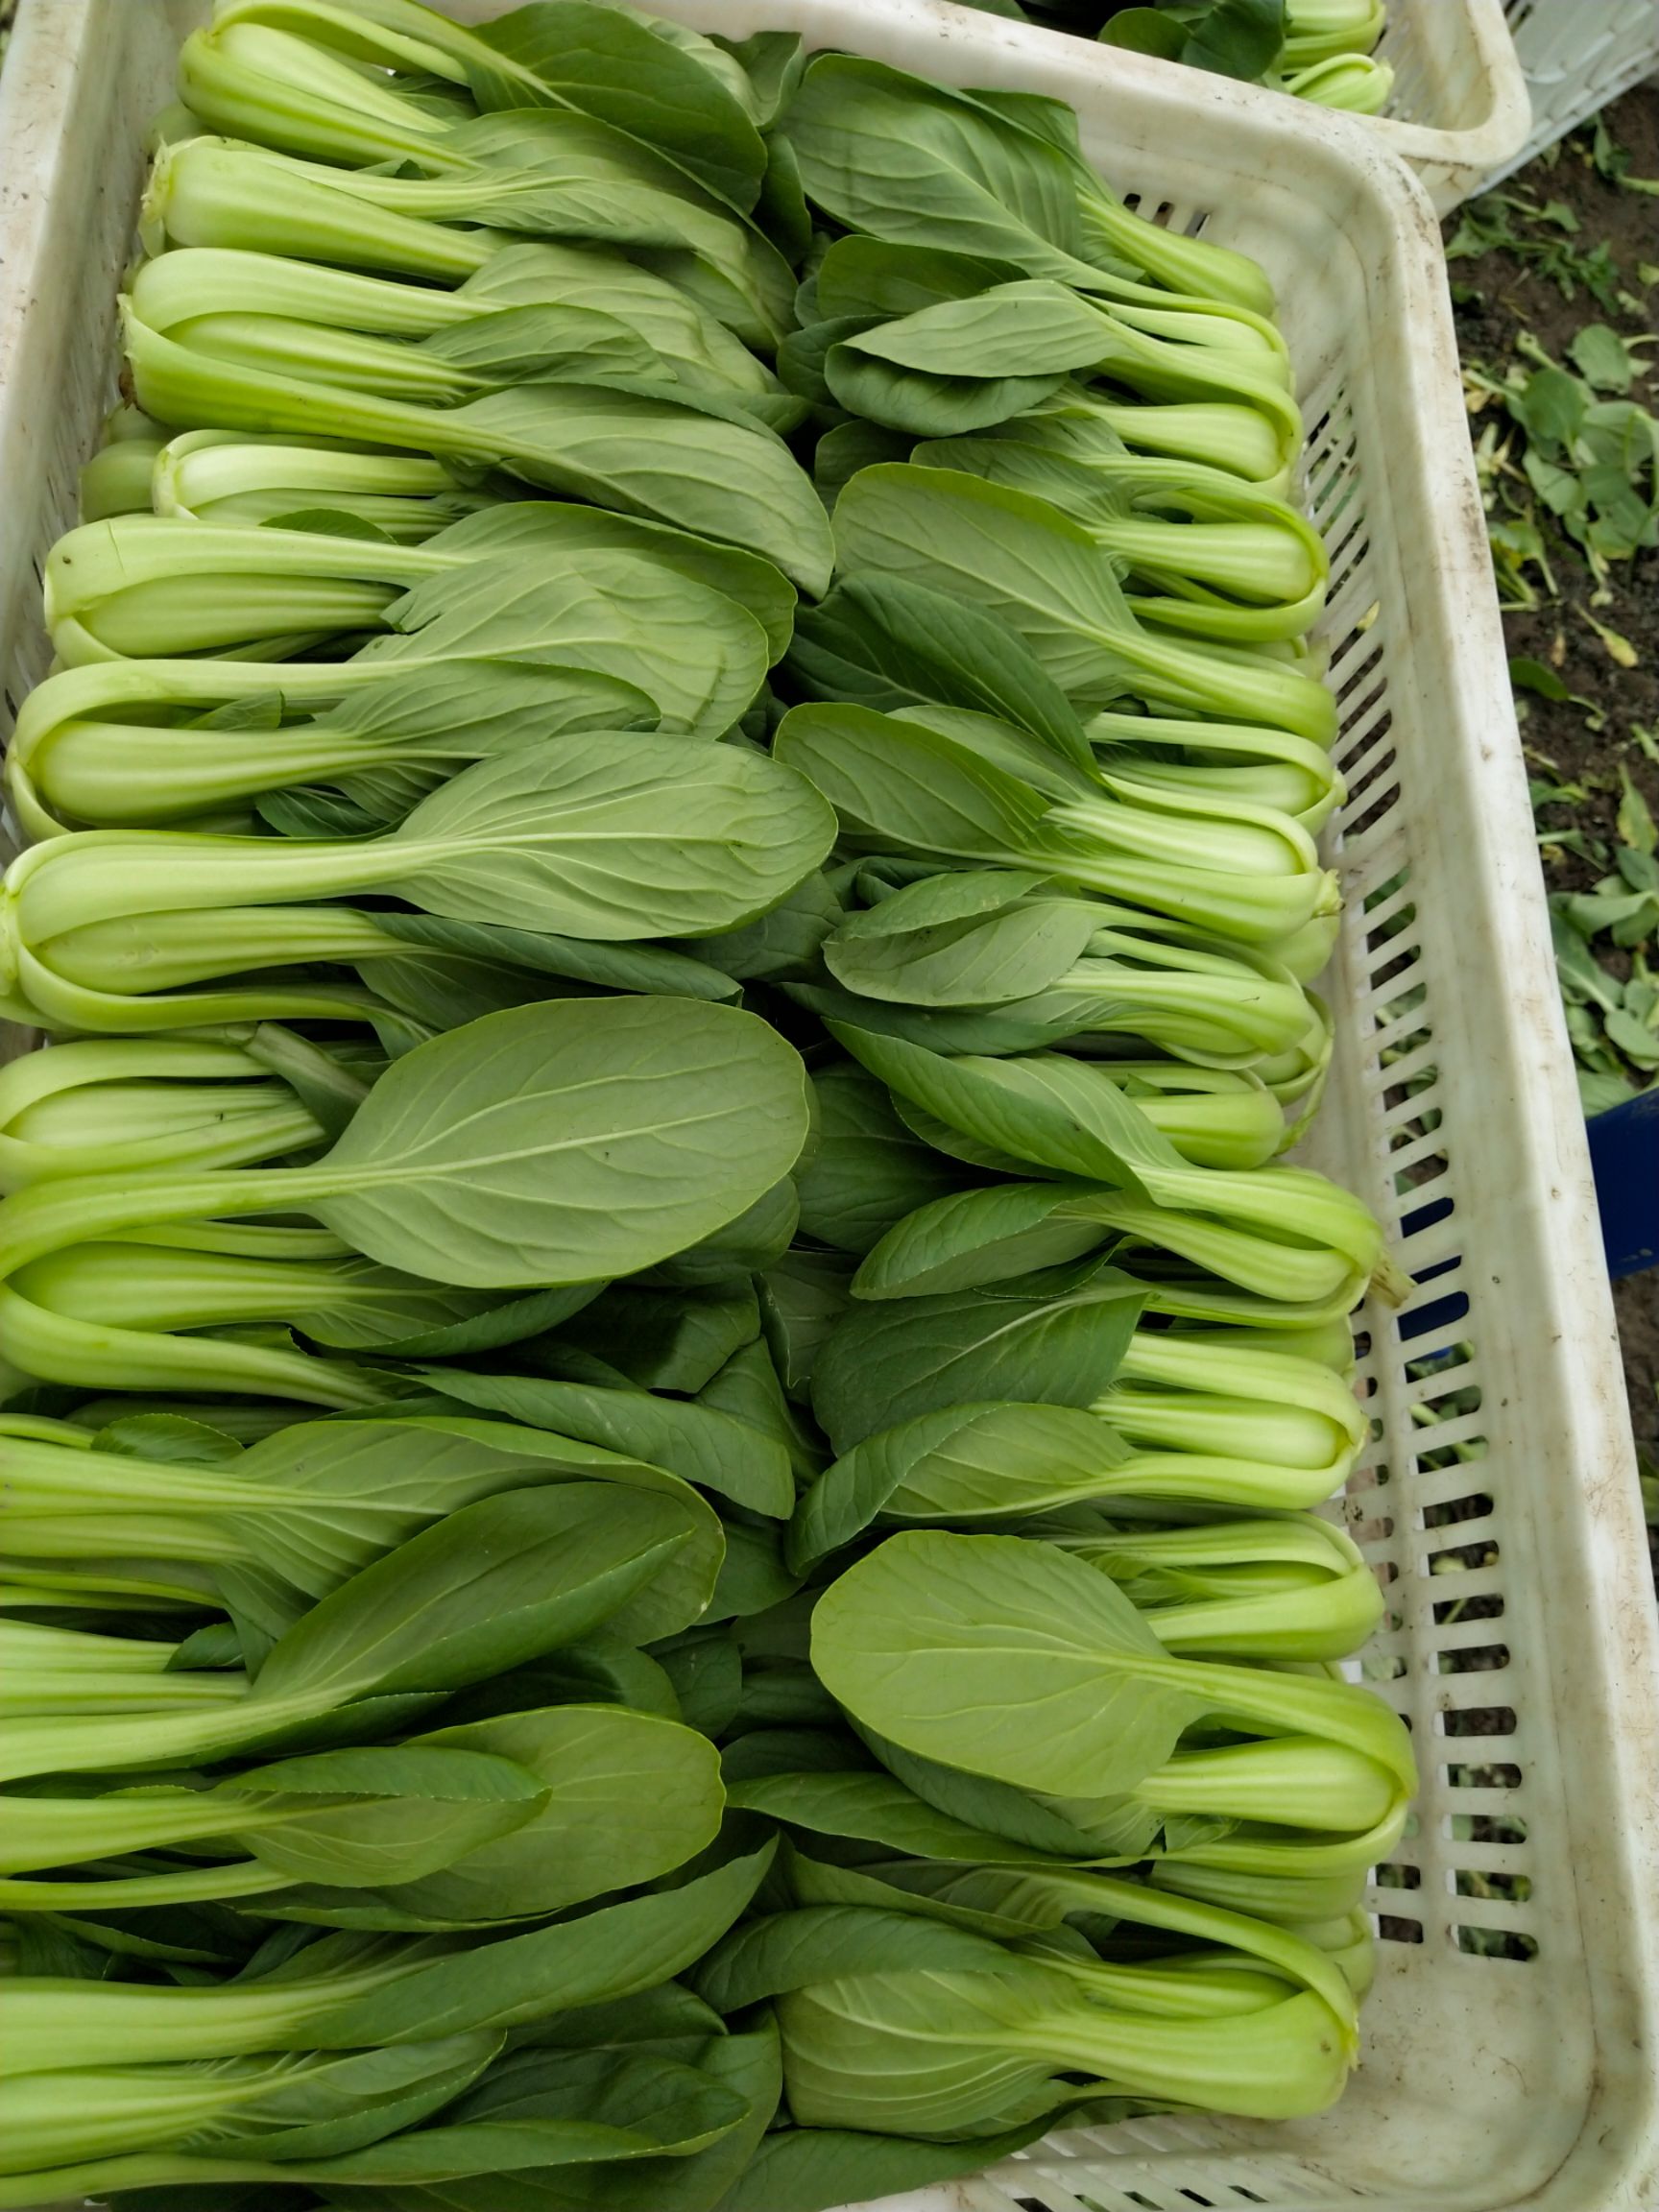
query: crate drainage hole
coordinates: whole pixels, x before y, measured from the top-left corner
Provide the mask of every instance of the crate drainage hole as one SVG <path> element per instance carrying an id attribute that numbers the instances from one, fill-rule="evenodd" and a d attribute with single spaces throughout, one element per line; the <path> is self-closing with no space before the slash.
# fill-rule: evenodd
<path id="1" fill-rule="evenodd" d="M 1512 1931 L 1476 1926 L 1456 1925 L 1454 1932 L 1458 1949 L 1465 1954 L 1518 1962 L 1528 1963 L 1537 1959 L 1539 1947 L 1534 1937 Z"/>
<path id="2" fill-rule="evenodd" d="M 1420 1945 L 1425 1941 L 1421 1922 L 1380 1913 L 1377 1925 L 1379 1940 Z"/>

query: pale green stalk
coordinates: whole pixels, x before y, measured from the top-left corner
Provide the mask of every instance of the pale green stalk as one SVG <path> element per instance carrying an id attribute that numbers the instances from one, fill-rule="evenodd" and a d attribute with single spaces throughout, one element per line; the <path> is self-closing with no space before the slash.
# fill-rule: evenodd
<path id="1" fill-rule="evenodd" d="M 1118 1229 L 1130 1240 L 1178 1255 L 1262 1299 L 1300 1310 L 1299 1318 L 1312 1323 L 1350 1310 L 1382 1260 L 1381 1233 L 1365 1209 L 1350 1193 L 1307 1170 L 1276 1166 L 1250 1176 L 1218 1174 L 1206 1183 L 1160 1168 L 1157 1175 L 1158 1199 L 1113 1191 L 1069 1202 L 1069 1208 Z"/>
<path id="2" fill-rule="evenodd" d="M 1112 1575 L 1132 1596 L 1166 1647 L 1191 1655 L 1324 1660 L 1346 1657 L 1359 1648 L 1377 1625 L 1382 1610 L 1382 1590 L 1362 1555 L 1342 1530 L 1310 1515 L 1293 1519 L 1218 1523 L 1168 1529 L 1127 1527 L 1106 1535 L 1046 1532 L 1048 1539 Z"/>
<path id="3" fill-rule="evenodd" d="M 1289 462 L 1278 428 L 1257 408 L 1220 399 L 1139 403 L 1112 399 L 1075 383 L 1031 410 L 1031 420 L 1040 422 L 1046 418 L 1097 422 L 1130 450 L 1213 467 L 1262 490 L 1281 495 L 1287 485 Z"/>
<path id="4" fill-rule="evenodd" d="M 1286 1142 L 1284 1112 L 1273 1093 L 1253 1076 L 1166 1062 L 1113 1062 L 1114 1075 L 1124 1078 L 1137 1107 L 1183 1157 L 1194 1165 L 1240 1171 L 1267 1164 Z"/>
<path id="5" fill-rule="evenodd" d="M 1337 110 L 1372 115 L 1383 112 L 1392 94 L 1395 81 L 1391 64 L 1359 55 L 1335 56 L 1271 80 L 1274 89 Z"/>
<path id="6" fill-rule="evenodd" d="M 160 1332 L 127 1330 L 67 1316 L 32 1302 L 8 1284 L 0 1286 L 0 1355 L 28 1378 L 95 1390 L 182 1392 L 216 1390 L 269 1396 L 339 1410 L 373 1408 L 398 1395 L 392 1378 L 285 1348 L 280 1330 L 276 1342 L 238 1340 L 235 1335 L 170 1336 Z"/>
<path id="7" fill-rule="evenodd" d="M 349 165 L 414 160 L 440 168 L 464 166 L 444 152 L 450 126 L 399 92 L 388 78 L 353 66 L 320 43 L 258 22 L 221 21 L 210 31 L 193 31 L 180 53 L 179 95 L 211 129 L 330 163 Z M 469 102 L 457 108 L 456 122 L 474 112 Z"/>
<path id="8" fill-rule="evenodd" d="M 154 470 L 163 445 L 160 435 L 146 441 L 127 440 L 108 443 L 83 466 L 79 481 L 79 511 L 83 520 L 96 520 L 119 514 L 151 511 Z"/>
<path id="9" fill-rule="evenodd" d="M 1249 727 L 1102 711 L 1089 718 L 1090 740 L 1104 751 L 1104 764 L 1123 782 L 1147 789 L 1190 791 L 1224 801 L 1234 796 L 1287 814 L 1310 834 L 1316 834 L 1346 795 L 1345 783 L 1323 745 L 1289 733 Z"/>
<path id="10" fill-rule="evenodd" d="M 1231 1450 L 1245 1457 L 1312 1469 L 1353 1458 L 1366 1440 L 1369 1427 L 1350 1389 L 1340 1378 L 1316 1361 L 1263 1351 L 1258 1343 L 1235 1352 L 1212 1335 L 1195 1342 L 1177 1334 L 1141 1329 L 1133 1336 L 1109 1390 L 1094 1407 L 1133 1442 L 1197 1451 Z"/>
<path id="11" fill-rule="evenodd" d="M 96 1877 L 84 1880 L 0 1878 L 0 1909 L 14 1914 L 27 1912 L 66 1913 L 155 1909 L 175 1905 L 195 1905 L 264 1896 L 283 1888 L 285 1881 L 258 1861 L 243 1860 L 232 1863 L 181 1868 L 178 1871 Z"/>
<path id="12" fill-rule="evenodd" d="M 328 445 L 206 430 L 182 433 L 156 450 L 142 504 L 159 514 L 208 522 L 264 525 L 300 511 L 319 509 L 349 513 L 400 541 L 419 542 L 466 513 L 493 502 L 490 494 L 466 489 L 436 460 Z"/>
<path id="13" fill-rule="evenodd" d="M 91 1039 L 20 1056 L 0 1069 L 0 1192 L 57 1175 L 133 1171 L 185 1165 L 205 1168 L 245 1165 L 315 1146 L 325 1133 L 290 1086 L 274 1077 L 237 1043 L 172 1037 L 120 1042 Z"/>

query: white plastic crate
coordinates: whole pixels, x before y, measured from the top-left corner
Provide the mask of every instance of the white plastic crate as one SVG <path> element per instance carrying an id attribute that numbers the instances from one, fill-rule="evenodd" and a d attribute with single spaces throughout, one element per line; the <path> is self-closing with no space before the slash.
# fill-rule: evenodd
<path id="1" fill-rule="evenodd" d="M 1354 118 L 1356 127 L 1369 130 L 1418 174 L 1442 215 L 1484 188 L 1493 176 L 1506 171 L 1522 155 L 1532 121 L 1530 84 L 1505 17 L 1516 0 L 1388 0 L 1388 22 L 1378 51 L 1395 69 L 1395 83 L 1385 115 L 1373 119 Z M 1519 0 L 1545 14 L 1575 16 L 1587 0 Z"/>
<path id="2" fill-rule="evenodd" d="M 1102 172 L 1160 219 L 1254 252 L 1275 276 L 1310 429 L 1308 496 L 1333 549 L 1334 588 L 1324 627 L 1353 791 L 1334 849 L 1350 905 L 1333 989 L 1339 1045 L 1314 1157 L 1362 1190 L 1398 1234 L 1398 1256 L 1424 1283 L 1402 1315 L 1368 1311 L 1362 1374 L 1378 1439 L 1348 1498 L 1349 1524 L 1388 1587 L 1391 1610 L 1365 1671 L 1412 1723 L 1425 1780 L 1415 1832 L 1372 1897 L 1383 1934 L 1361 2065 L 1342 2104 L 1318 2120 L 1277 2126 L 1171 2117 L 1059 2137 L 979 2180 L 924 2193 L 886 2212 L 1642 2212 L 1659 2202 L 1655 2050 L 1659 1959 L 1659 1645 L 1593 1189 L 1563 1025 L 1432 212 L 1374 134 L 1244 89 L 1125 55 L 1111 74 L 1077 71 L 1077 46 L 930 0 L 656 0 L 659 8 L 733 36 L 780 25 L 958 84 L 994 84 L 1072 99 Z M 114 283 L 130 246 L 146 119 L 169 95 L 173 51 L 194 0 L 26 0 L 0 95 L 0 681 L 8 712 L 46 666 L 36 579 L 46 546 L 73 518 L 76 465 L 91 447 L 112 380 Z M 453 0 L 456 14 L 496 13 L 490 0 Z"/>
<path id="3" fill-rule="evenodd" d="M 1659 0 L 1504 0 L 1505 12 L 1531 99 L 1532 128 L 1525 146 L 1483 182 L 1481 189 L 1498 182 L 1649 75 L 1659 71 Z"/>

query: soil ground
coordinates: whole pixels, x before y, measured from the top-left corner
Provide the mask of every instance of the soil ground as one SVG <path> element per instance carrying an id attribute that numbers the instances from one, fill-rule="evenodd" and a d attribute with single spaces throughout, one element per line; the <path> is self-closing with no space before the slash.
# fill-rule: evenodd
<path id="1" fill-rule="evenodd" d="M 1551 533 L 1549 552 L 1558 601 L 1504 613 L 1509 651 L 1554 668 L 1576 700 L 1593 702 L 1599 714 L 1575 702 L 1522 695 L 1522 734 L 1536 772 L 1587 788 L 1571 820 L 1590 837 L 1613 842 L 1623 766 L 1659 818 L 1659 767 L 1631 737 L 1635 726 L 1659 733 L 1659 550 L 1614 567 L 1603 592 L 1572 541 Z M 1544 204 L 1564 204 L 1577 229 L 1549 224 L 1579 254 L 1603 245 L 1616 276 L 1600 301 L 1567 267 L 1572 298 L 1534 257 L 1501 246 L 1450 264 L 1463 360 L 1502 376 L 1526 331 L 1552 357 L 1562 361 L 1575 333 L 1592 323 L 1606 323 L 1631 339 L 1659 325 L 1659 282 L 1644 284 L 1641 271 L 1659 262 L 1659 199 L 1620 185 L 1598 172 L 1588 129 L 1517 176 L 1504 189 Z M 1659 1269 L 1614 1286 L 1637 1441 L 1659 1457 Z M 1610 107 L 1602 118 L 1608 137 L 1629 155 L 1628 174 L 1659 179 L 1659 84 L 1647 84 Z M 1584 891 L 1604 872 L 1599 864 L 1553 847 L 1545 855 L 1551 890 Z M 1635 648 L 1637 665 L 1619 666 L 1585 615 L 1587 611 Z M 1451 241 L 1460 227 L 1455 215 L 1446 228 Z M 1649 378 L 1646 403 L 1655 405 Z"/>

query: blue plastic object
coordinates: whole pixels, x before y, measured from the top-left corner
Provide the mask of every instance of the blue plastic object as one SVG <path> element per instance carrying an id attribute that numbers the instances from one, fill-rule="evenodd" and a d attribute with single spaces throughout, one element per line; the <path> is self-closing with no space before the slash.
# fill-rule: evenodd
<path id="1" fill-rule="evenodd" d="M 1587 1126 L 1609 1274 L 1616 1280 L 1659 1265 L 1659 1088 L 1591 1118 Z"/>

